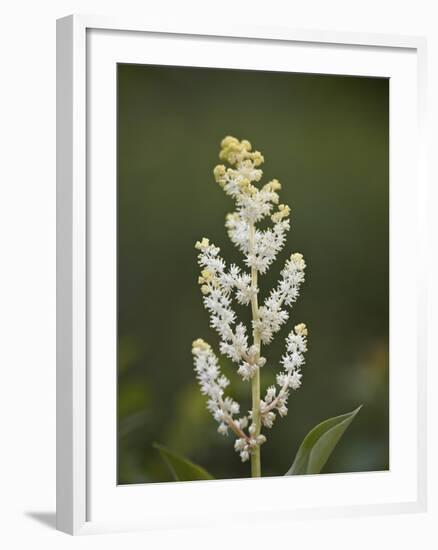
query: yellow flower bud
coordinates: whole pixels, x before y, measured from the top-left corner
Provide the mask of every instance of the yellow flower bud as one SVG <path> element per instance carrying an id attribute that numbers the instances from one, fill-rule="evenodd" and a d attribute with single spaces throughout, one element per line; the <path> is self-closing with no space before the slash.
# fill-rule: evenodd
<path id="1" fill-rule="evenodd" d="M 300 323 L 294 327 L 296 333 L 299 335 L 307 336 L 308 334 L 308 330 L 305 324 L 304 323 Z"/>
<path id="2" fill-rule="evenodd" d="M 233 213 L 228 213 L 226 216 L 226 220 L 229 221 L 238 221 L 239 219 L 239 215 L 235 212 Z"/>
<path id="3" fill-rule="evenodd" d="M 259 151 L 256 151 L 250 155 L 250 157 L 254 163 L 254 164 L 256 167 L 261 165 L 264 161 L 264 157 L 263 156 Z"/>
<path id="4" fill-rule="evenodd" d="M 275 223 L 279 222 L 284 218 L 288 217 L 290 213 L 290 209 L 289 206 L 282 204 L 281 203 L 278 207 L 278 212 L 277 212 L 271 216 L 271 220 Z"/>
<path id="5" fill-rule="evenodd" d="M 210 346 L 204 340 L 200 338 L 192 342 L 192 353 L 194 353 L 197 351 L 204 351 L 210 349 Z"/>
<path id="6" fill-rule="evenodd" d="M 246 150 L 246 151 L 250 151 L 252 147 L 250 142 L 247 140 L 242 140 L 241 143 L 242 148 Z"/>
<path id="7" fill-rule="evenodd" d="M 281 185 L 278 181 L 278 180 L 275 179 L 269 182 L 264 185 L 264 190 L 271 192 L 275 192 L 281 189 Z"/>
<path id="8" fill-rule="evenodd" d="M 302 254 L 298 253 L 295 253 L 291 255 L 290 259 L 296 263 L 299 269 L 303 269 L 306 267 L 306 263 L 305 262 Z"/>
<path id="9" fill-rule="evenodd" d="M 222 179 L 223 177 L 226 173 L 226 169 L 224 165 L 218 165 L 214 168 L 213 172 L 215 180 L 219 183 Z"/>
<path id="10" fill-rule="evenodd" d="M 204 280 L 204 282 L 208 282 L 211 281 L 212 277 L 212 274 L 210 270 L 206 269 L 205 269 L 201 271 L 201 275 Z"/>
<path id="11" fill-rule="evenodd" d="M 205 248 L 209 246 L 209 239 L 205 238 L 202 238 L 202 241 L 197 241 L 195 244 L 195 248 L 201 250 L 203 249 L 201 248 Z"/>
<path id="12" fill-rule="evenodd" d="M 222 149 L 219 154 L 220 161 L 221 160 L 226 161 L 228 161 L 228 155 L 229 151 L 228 148 L 226 149 Z"/>
<path id="13" fill-rule="evenodd" d="M 237 144 L 239 143 L 237 139 L 235 137 L 231 136 L 226 136 L 221 142 L 221 148 L 225 148 L 229 146 L 231 144 Z"/>
<path id="14" fill-rule="evenodd" d="M 246 178 L 242 178 L 238 183 L 239 187 L 242 191 L 248 188 L 250 184 L 250 180 Z"/>

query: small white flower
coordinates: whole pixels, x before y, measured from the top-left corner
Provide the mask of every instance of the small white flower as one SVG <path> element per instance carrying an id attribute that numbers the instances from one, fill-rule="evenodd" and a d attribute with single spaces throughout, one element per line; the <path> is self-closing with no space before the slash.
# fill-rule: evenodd
<path id="1" fill-rule="evenodd" d="M 214 419 L 218 422 L 222 422 L 224 420 L 225 416 L 224 411 L 221 409 L 219 408 L 213 411 L 213 415 Z"/>
<path id="2" fill-rule="evenodd" d="M 244 429 L 247 428 L 248 424 L 248 419 L 245 415 L 245 417 L 243 417 L 239 420 L 239 424 L 240 428 Z"/>
<path id="3" fill-rule="evenodd" d="M 276 394 L 276 390 L 275 386 L 270 386 L 267 390 L 265 399 L 267 404 L 268 403 L 269 403 L 275 398 Z"/>
<path id="4" fill-rule="evenodd" d="M 273 413 L 272 411 L 262 415 L 262 422 L 264 426 L 268 428 L 272 428 L 274 421 L 276 417 L 275 413 Z"/>
<path id="5" fill-rule="evenodd" d="M 261 434 L 256 437 L 256 442 L 259 446 L 266 442 L 266 437 L 262 434 Z"/>
<path id="6" fill-rule="evenodd" d="M 245 450 L 241 452 L 240 455 L 242 462 L 244 462 L 248 460 L 250 456 L 248 451 Z"/>
<path id="7" fill-rule="evenodd" d="M 278 407 L 278 413 L 283 417 L 287 415 L 288 411 L 287 406 L 285 405 L 281 405 L 283 406 Z"/>
<path id="8" fill-rule="evenodd" d="M 225 435 L 228 433 L 228 428 L 226 424 L 222 423 L 221 423 L 218 428 L 217 430 L 220 434 Z"/>
<path id="9" fill-rule="evenodd" d="M 248 380 L 252 377 L 252 373 L 251 366 L 247 362 L 243 362 L 239 367 L 237 373 L 241 376 L 243 380 Z"/>
<path id="10" fill-rule="evenodd" d="M 288 375 L 284 373 L 278 373 L 276 377 L 277 383 L 279 386 L 283 386 L 287 383 L 288 377 Z"/>
<path id="11" fill-rule="evenodd" d="M 302 374 L 299 372 L 295 371 L 292 375 L 290 379 L 290 387 L 294 390 L 298 389 L 301 385 L 301 380 Z"/>

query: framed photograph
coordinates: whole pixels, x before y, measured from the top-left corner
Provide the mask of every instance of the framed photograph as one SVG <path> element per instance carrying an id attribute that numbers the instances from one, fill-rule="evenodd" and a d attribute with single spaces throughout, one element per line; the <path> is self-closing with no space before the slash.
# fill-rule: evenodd
<path id="1" fill-rule="evenodd" d="M 420 38 L 261 28 L 151 28 L 140 23 L 95 17 L 70 16 L 57 21 L 57 212 L 58 216 L 57 435 L 57 514 L 59 530 L 74 534 L 123 530 L 215 525 L 225 513 L 229 521 L 254 522 L 339 515 L 411 512 L 426 510 L 426 404 L 424 242 L 425 188 L 423 135 L 425 42 Z"/>

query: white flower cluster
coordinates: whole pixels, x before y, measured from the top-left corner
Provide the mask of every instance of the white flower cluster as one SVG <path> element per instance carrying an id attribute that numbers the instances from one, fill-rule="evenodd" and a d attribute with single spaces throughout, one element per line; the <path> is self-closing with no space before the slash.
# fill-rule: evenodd
<path id="1" fill-rule="evenodd" d="M 262 306 L 258 306 L 258 275 L 266 272 L 284 246 L 287 232 L 290 228 L 290 207 L 279 202 L 280 183 L 275 179 L 260 187 L 256 185 L 261 179 L 263 173 L 260 167 L 264 160 L 260 152 L 252 150 L 251 143 L 228 136 L 221 143 L 220 159 L 231 166 L 218 165 L 214 169 L 215 180 L 236 203 L 236 210 L 227 216 L 225 224 L 231 241 L 244 254 L 244 262 L 251 273 L 242 272 L 234 263 L 228 268 L 219 254 L 220 249 L 204 238 L 194 246 L 199 250 L 198 261 L 201 268 L 199 279 L 204 305 L 210 315 L 210 324 L 220 335 L 220 351 L 238 365 L 238 375 L 259 385 L 259 370 L 267 361 L 261 354 L 261 344 L 269 344 L 289 317 L 286 307 L 292 305 L 298 297 L 306 265 L 301 254 L 295 253 L 286 261 L 277 287 L 270 294 Z M 208 408 L 219 423 L 218 431 L 225 435 L 230 428 L 237 437 L 234 447 L 243 461 L 248 460 L 267 439 L 260 432 L 262 426 L 271 427 L 277 413 L 281 416 L 287 415 L 287 400 L 291 389 L 297 389 L 301 383 L 301 367 L 304 362 L 303 354 L 306 350 L 307 328 L 301 323 L 289 335 L 286 341 L 287 353 L 282 359 L 284 371 L 277 375 L 278 393 L 274 386 L 268 388 L 264 400 L 253 399 L 253 408 L 247 416 L 236 420 L 233 416 L 239 413 L 239 405 L 229 397 L 223 398 L 224 389 L 228 384 L 228 380 L 220 374 L 218 360 L 209 345 L 202 340 L 196 340 L 193 344 L 195 368 L 202 393 L 209 397 Z M 252 327 L 253 343 L 249 343 L 246 327 L 236 320 L 236 315 L 232 307 L 233 298 L 241 305 L 251 305 L 253 317 Z M 273 226 L 261 230 L 255 225 L 269 216 Z M 248 427 L 248 417 L 251 423 Z"/>
<path id="2" fill-rule="evenodd" d="M 301 283 L 304 282 L 304 272 L 306 265 L 302 255 L 298 253 L 294 253 L 286 262 L 285 266 L 281 272 L 281 278 L 277 288 L 271 291 L 269 297 L 265 300 L 264 305 L 259 308 L 259 318 L 253 322 L 254 329 L 258 330 L 262 341 L 265 345 L 271 343 L 274 335 L 289 318 L 289 314 L 283 306 L 290 306 L 297 300 Z"/>
<path id="3" fill-rule="evenodd" d="M 235 440 L 234 448 L 240 455 L 242 462 L 247 461 L 254 450 L 261 445 L 266 442 L 266 437 L 262 434 L 256 435 L 258 436 L 247 438 L 239 438 Z M 254 431 L 254 429 L 249 431 Z"/>
<path id="4" fill-rule="evenodd" d="M 255 229 L 253 250 L 249 251 L 248 240 L 249 224 L 236 212 L 227 216 L 226 225 L 230 239 L 245 256 L 245 264 L 249 267 L 254 267 L 259 273 L 264 274 L 273 262 L 285 244 L 287 232 L 290 228 L 289 220 L 281 220 L 275 223 L 272 228 L 264 230 Z"/>
<path id="5" fill-rule="evenodd" d="M 204 294 L 208 294 L 214 289 L 219 289 L 223 295 L 228 296 L 235 290 L 235 296 L 239 304 L 244 305 L 249 305 L 251 298 L 257 292 L 257 288 L 252 288 L 251 283 L 251 276 L 246 273 L 241 273 L 240 268 L 233 263 L 227 271 L 224 260 L 219 256 L 220 248 L 210 244 L 208 239 L 203 238 L 202 241 L 198 241 L 195 246 L 200 252 L 198 255 L 198 264 L 205 269 L 201 270 L 201 275 L 198 279 L 199 284 L 201 284 L 201 290 Z"/>
<path id="6" fill-rule="evenodd" d="M 253 184 L 261 179 L 262 170 L 255 168 L 263 162 L 263 156 L 258 152 L 251 152 L 251 144 L 245 140 L 239 142 L 236 138 L 228 137 L 222 141 L 221 159 L 226 160 L 236 167 L 227 169 L 224 165 L 215 166 L 214 175 L 216 180 L 228 195 L 236 200 L 236 212 L 227 215 L 226 226 L 230 239 L 245 256 L 245 263 L 248 267 L 255 268 L 259 273 L 264 274 L 275 259 L 279 251 L 283 248 L 290 225 L 287 219 L 290 213 L 290 209 L 287 205 L 279 204 L 279 196 L 277 192 L 281 189 L 281 184 L 275 179 L 267 183 L 260 189 Z M 263 230 L 257 229 L 251 239 L 251 228 L 263 219 L 270 214 L 274 227 Z M 278 211 L 272 214 L 275 205 L 278 205 Z"/>
<path id="7" fill-rule="evenodd" d="M 265 427 L 271 428 L 276 417 L 275 409 L 281 417 L 286 415 L 288 411 L 287 405 L 290 389 L 297 390 L 301 385 L 301 368 L 304 364 L 304 358 L 303 354 L 307 351 L 307 336 L 308 332 L 305 324 L 301 323 L 292 330 L 286 340 L 286 345 L 287 353 L 282 357 L 283 371 L 277 375 L 277 384 L 280 388 L 277 395 L 277 389 L 274 385 L 267 389 L 264 400 L 261 400 L 260 407 L 262 422 Z"/>
<path id="8" fill-rule="evenodd" d="M 262 367 L 266 361 L 263 357 L 259 357 L 254 347 L 248 345 L 248 338 L 245 326 L 241 322 L 234 327 L 236 315 L 231 306 L 231 296 L 233 292 L 237 301 L 241 304 L 246 305 L 250 302 L 251 296 L 257 293 L 257 289 L 251 286 L 251 277 L 247 274 L 241 274 L 239 268 L 233 264 L 228 271 L 223 259 L 219 257 L 220 249 L 212 244 L 204 237 L 202 241 L 198 241 L 195 246 L 199 251 L 198 262 L 202 269 L 198 282 L 201 286 L 201 290 L 204 295 L 203 301 L 205 307 L 210 314 L 210 326 L 216 330 L 221 338 L 220 351 L 234 362 L 240 364 L 238 372 L 244 380 L 250 379 L 258 367 Z"/>
<path id="9" fill-rule="evenodd" d="M 192 351 L 194 358 L 195 370 L 202 394 L 208 397 L 207 407 L 215 419 L 219 423 L 218 432 L 223 435 L 227 435 L 229 428 L 233 431 L 237 437 L 235 449 L 240 454 L 242 461 L 248 460 L 251 450 L 260 445 L 266 440 L 262 435 L 254 438 L 244 432 L 248 425 L 248 418 L 245 416 L 237 419 L 233 417 L 239 414 L 240 410 L 240 405 L 229 396 L 224 398 L 224 389 L 229 385 L 229 381 L 220 371 L 218 360 L 216 356 L 209 345 L 201 339 L 196 339 L 192 345 Z M 249 433 L 254 432 L 253 424 L 249 427 Z"/>

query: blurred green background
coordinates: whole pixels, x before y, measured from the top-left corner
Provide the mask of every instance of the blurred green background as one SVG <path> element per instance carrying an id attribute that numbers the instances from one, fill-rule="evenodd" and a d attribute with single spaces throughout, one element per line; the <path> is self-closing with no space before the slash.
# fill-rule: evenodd
<path id="1" fill-rule="evenodd" d="M 199 463 L 219 479 L 249 476 L 249 463 L 242 464 L 233 449 L 233 438 L 220 436 L 194 380 L 190 342 L 200 336 L 217 348 L 218 336 L 210 329 L 198 286 L 195 241 L 204 235 L 220 246 L 226 261 L 240 262 L 240 257 L 226 236 L 223 219 L 234 205 L 213 180 L 212 169 L 218 162 L 219 142 L 226 134 L 247 139 L 265 155 L 264 181 L 276 177 L 282 182 L 281 200 L 292 207 L 292 228 L 285 248 L 260 284 L 262 300 L 275 283 L 285 259 L 294 251 L 303 253 L 308 264 L 306 280 L 289 322 L 265 353 L 271 366 L 282 357 L 285 334 L 299 321 L 309 326 L 309 344 L 302 388 L 291 396 L 288 416 L 267 431 L 268 442 L 262 447 L 262 470 L 264 476 L 281 475 L 289 468 L 301 440 L 313 426 L 328 417 L 348 412 L 363 402 L 364 406 L 325 466 L 324 472 L 344 472 L 388 469 L 389 459 L 389 369 L 388 346 L 389 322 L 389 83 L 387 79 L 231 70 L 129 65 L 118 65 L 118 483 L 123 484 L 172 480 L 152 443 L 159 442 Z M 223 360 L 223 368 L 232 380 L 230 392 L 242 405 L 243 412 L 250 408 L 250 386 L 234 373 L 236 369 Z M 267 366 L 261 370 L 263 388 L 273 383 L 277 368 Z M 249 320 L 247 309 L 236 307 L 239 317 Z"/>

